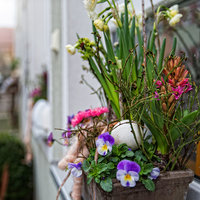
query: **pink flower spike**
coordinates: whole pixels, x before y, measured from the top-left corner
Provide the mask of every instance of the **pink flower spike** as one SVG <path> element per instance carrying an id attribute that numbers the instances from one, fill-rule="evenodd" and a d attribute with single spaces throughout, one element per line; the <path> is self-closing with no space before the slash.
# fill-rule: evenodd
<path id="1" fill-rule="evenodd" d="M 163 77 L 161 77 L 161 80 L 164 85 L 165 83 L 165 81 Z"/>
<path id="2" fill-rule="evenodd" d="M 187 78 L 184 79 L 177 85 L 182 87 L 185 86 L 187 84 L 188 84 L 189 79 Z"/>
<path id="3" fill-rule="evenodd" d="M 192 90 L 193 89 L 192 86 L 193 85 L 187 84 L 187 89 L 183 92 L 186 93 Z"/>
<path id="4" fill-rule="evenodd" d="M 163 85 L 161 81 L 159 79 L 158 82 L 157 80 L 155 84 L 157 85 L 157 88 L 159 88 Z"/>
<path id="5" fill-rule="evenodd" d="M 153 97 L 157 99 L 155 100 L 160 100 L 159 97 L 159 95 L 157 91 L 155 91 L 155 96 Z"/>

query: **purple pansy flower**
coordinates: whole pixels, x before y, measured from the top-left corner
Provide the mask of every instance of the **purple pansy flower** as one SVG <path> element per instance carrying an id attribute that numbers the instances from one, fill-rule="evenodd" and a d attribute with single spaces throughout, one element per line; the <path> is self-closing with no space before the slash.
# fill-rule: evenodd
<path id="1" fill-rule="evenodd" d="M 71 172 L 74 177 L 80 177 L 82 175 L 82 171 L 81 166 L 82 168 L 82 164 L 80 161 L 79 163 L 75 164 L 77 163 L 68 163 L 68 169 L 72 169 Z"/>
<path id="2" fill-rule="evenodd" d="M 108 133 L 110 132 L 106 132 L 102 134 L 98 137 L 98 138 L 96 142 L 97 150 L 99 154 L 105 156 L 107 153 L 109 149 L 110 153 L 112 151 L 112 147 L 114 143 L 115 142 L 113 137 Z"/>
<path id="3" fill-rule="evenodd" d="M 52 146 L 54 142 L 53 133 L 51 132 L 48 137 L 47 140 L 47 144 L 50 148 Z"/>
<path id="4" fill-rule="evenodd" d="M 120 181 L 122 186 L 127 187 L 134 187 L 136 185 L 136 181 L 140 180 L 139 179 L 139 173 L 141 169 L 139 165 L 136 162 L 127 160 L 123 160 L 119 162 L 117 166 L 117 170 L 116 178 Z"/>
<path id="5" fill-rule="evenodd" d="M 157 178 L 160 174 L 160 170 L 157 166 L 156 168 L 153 168 L 151 173 L 149 177 L 151 179 L 157 179 Z"/>

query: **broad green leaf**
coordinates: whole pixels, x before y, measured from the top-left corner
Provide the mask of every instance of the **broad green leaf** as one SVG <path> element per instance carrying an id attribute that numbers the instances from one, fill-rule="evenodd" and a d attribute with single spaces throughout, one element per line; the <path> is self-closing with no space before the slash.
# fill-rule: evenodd
<path id="1" fill-rule="evenodd" d="M 143 180 L 142 182 L 147 190 L 152 191 L 153 191 L 155 190 L 155 186 L 154 182 L 150 179 L 145 179 L 147 180 Z"/>
<path id="2" fill-rule="evenodd" d="M 158 65 L 158 73 L 160 73 L 160 70 L 161 72 L 163 62 L 165 50 L 166 42 L 166 38 L 164 38 L 160 52 L 159 60 Z"/>
<path id="3" fill-rule="evenodd" d="M 152 171 L 153 167 L 153 164 L 149 163 L 147 165 L 146 163 L 143 167 L 143 174 L 147 175 L 148 174 Z"/>
<path id="4" fill-rule="evenodd" d="M 114 169 L 114 164 L 111 162 L 110 161 L 107 165 L 107 168 L 110 169 Z"/>
<path id="5" fill-rule="evenodd" d="M 133 157 L 134 155 L 135 154 L 131 151 L 127 151 L 126 154 L 127 157 Z"/>
<path id="6" fill-rule="evenodd" d="M 84 160 L 82 167 L 82 169 L 86 172 L 88 172 L 90 168 L 90 163 L 86 160 Z"/>
<path id="7" fill-rule="evenodd" d="M 105 191 L 107 192 L 111 192 L 112 190 L 112 179 L 108 177 L 107 178 L 101 181 L 100 184 L 101 188 Z"/>

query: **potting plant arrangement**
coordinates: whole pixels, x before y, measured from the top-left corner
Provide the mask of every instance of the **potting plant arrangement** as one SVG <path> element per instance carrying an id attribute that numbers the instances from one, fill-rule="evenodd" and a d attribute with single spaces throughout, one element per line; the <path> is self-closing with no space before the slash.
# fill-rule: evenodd
<path id="1" fill-rule="evenodd" d="M 89 63 L 89 70 L 99 82 L 103 92 L 99 93 L 100 99 L 105 99 L 106 105 L 96 108 L 80 111 L 75 115 L 68 117 L 68 128 L 62 131 L 63 145 L 72 145 L 67 155 L 59 163 L 59 167 L 64 170 L 68 170 L 68 174 L 59 190 L 57 200 L 62 186 L 71 173 L 74 177 L 74 187 L 71 195 L 74 200 L 81 200 L 81 188 L 84 199 L 159 199 L 183 199 L 186 190 L 193 177 L 192 171 L 186 169 L 187 162 L 195 149 L 195 145 L 200 139 L 200 111 L 198 95 L 199 91 L 199 86 L 193 82 L 187 65 L 185 56 L 176 55 L 176 38 L 174 38 L 170 53 L 167 56 L 165 47 L 167 42 L 165 38 L 160 39 L 158 28 L 160 22 L 164 20 L 171 26 L 175 27 L 182 17 L 178 9 L 178 4 L 168 8 L 164 6 L 159 6 L 154 14 L 154 21 L 151 32 L 147 34 L 144 10 L 144 1 L 142 1 L 142 16 L 137 16 L 132 1 L 125 0 L 123 5 L 119 5 L 113 0 L 84 0 L 85 7 L 92 21 L 92 33 L 94 40 L 78 36 L 78 40 L 75 45 L 67 45 L 66 50 L 73 55 L 78 51 L 83 59 Z M 112 43 L 110 29 L 110 23 L 116 24 L 117 42 Z M 103 4 L 105 9 L 96 14 L 96 4 Z M 55 142 L 52 132 L 48 139 L 49 147 Z"/>

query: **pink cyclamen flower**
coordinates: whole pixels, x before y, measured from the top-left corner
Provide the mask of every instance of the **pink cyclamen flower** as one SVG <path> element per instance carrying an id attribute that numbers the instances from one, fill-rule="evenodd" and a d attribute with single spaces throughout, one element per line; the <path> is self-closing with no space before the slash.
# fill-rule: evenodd
<path id="1" fill-rule="evenodd" d="M 85 119 L 92 117 L 94 117 L 99 116 L 110 111 L 108 109 L 107 107 L 102 107 L 100 108 L 90 109 L 83 111 L 78 112 L 77 115 L 75 115 L 71 121 L 71 125 L 74 127 L 79 124 Z"/>

